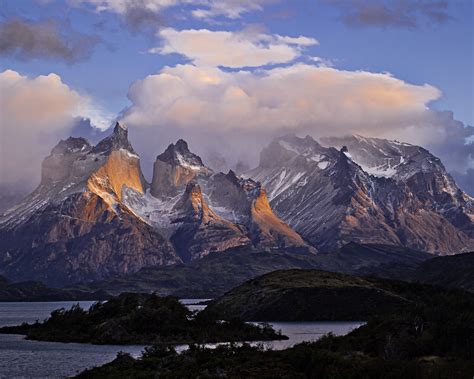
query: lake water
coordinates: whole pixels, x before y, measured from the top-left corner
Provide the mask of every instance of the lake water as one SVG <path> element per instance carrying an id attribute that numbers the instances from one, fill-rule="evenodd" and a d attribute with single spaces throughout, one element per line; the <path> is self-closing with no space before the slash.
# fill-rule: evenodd
<path id="1" fill-rule="evenodd" d="M 74 375 L 88 368 L 102 365 L 113 360 L 119 351 L 127 352 L 137 358 L 143 350 L 143 346 L 94 345 L 90 344 L 43 342 L 26 340 L 20 335 L 8 335 L 0 334 L 0 379 L 7 378 L 59 378 Z M 274 329 L 281 330 L 283 334 L 288 336 L 290 340 L 263 342 L 264 348 L 279 349 L 284 349 L 305 341 L 315 341 L 325 334 L 331 332 L 336 335 L 343 335 L 360 326 L 364 322 L 270 322 Z M 20 302 L 0 303 L 0 326 L 15 325 L 25 322 L 29 323 L 46 319 L 53 310 L 60 308 L 69 308 L 73 305 L 79 303 L 83 308 L 87 309 L 95 302 L 88 301 L 84 302 Z M 202 310 L 206 306 L 196 304 L 208 299 L 181 299 L 182 303 L 192 310 Z M 183 351 L 187 346 L 178 346 L 177 351 Z M 208 345 L 212 348 L 217 345 Z"/>

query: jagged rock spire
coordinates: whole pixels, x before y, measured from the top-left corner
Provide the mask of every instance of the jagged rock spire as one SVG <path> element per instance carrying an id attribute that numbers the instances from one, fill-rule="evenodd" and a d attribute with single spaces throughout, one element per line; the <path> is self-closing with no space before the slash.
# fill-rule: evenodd
<path id="1" fill-rule="evenodd" d="M 128 139 L 128 130 L 125 125 L 121 124 L 118 121 L 115 126 L 112 134 L 105 138 L 96 145 L 93 150 L 94 153 L 108 153 L 114 150 L 124 149 L 130 152 L 136 154 L 131 144 Z"/>
<path id="2" fill-rule="evenodd" d="M 180 138 L 175 144 L 170 144 L 165 151 L 161 154 L 157 156 L 157 160 L 165 162 L 172 165 L 180 165 L 196 167 L 205 167 L 200 157 L 194 153 L 190 152 L 187 142 Z"/>
<path id="3" fill-rule="evenodd" d="M 154 165 L 151 189 L 151 194 L 156 197 L 173 196 L 182 190 L 192 180 L 196 177 L 204 176 L 208 176 L 212 174 L 212 170 L 205 166 L 199 156 L 191 152 L 188 147 L 187 142 L 181 139 L 174 144 L 170 144 L 162 154 L 158 155 Z"/>

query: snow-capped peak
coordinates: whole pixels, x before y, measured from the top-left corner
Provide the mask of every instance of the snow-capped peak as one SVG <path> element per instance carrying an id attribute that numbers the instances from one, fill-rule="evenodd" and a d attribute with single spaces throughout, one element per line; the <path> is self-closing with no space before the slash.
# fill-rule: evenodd
<path id="1" fill-rule="evenodd" d="M 194 171 L 208 170 L 204 164 L 199 156 L 193 153 L 189 150 L 187 142 L 181 139 L 174 144 L 170 144 L 166 150 L 161 154 L 156 159 L 170 164 L 174 166 L 178 165 Z"/>

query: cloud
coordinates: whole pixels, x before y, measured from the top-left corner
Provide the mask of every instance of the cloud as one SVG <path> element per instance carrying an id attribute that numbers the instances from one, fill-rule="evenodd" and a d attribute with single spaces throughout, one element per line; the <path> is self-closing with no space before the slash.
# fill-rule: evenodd
<path id="1" fill-rule="evenodd" d="M 236 19 L 241 17 L 245 13 L 256 11 L 262 11 L 265 5 L 279 1 L 280 0 L 71 0 L 74 5 L 79 6 L 84 4 L 93 6 L 97 12 L 110 12 L 115 13 L 123 17 L 127 24 L 133 29 L 139 29 L 145 26 L 156 26 L 162 23 L 162 15 L 168 8 L 181 7 L 181 11 L 188 11 L 195 18 L 210 21 L 221 16 L 228 19 Z"/>
<path id="2" fill-rule="evenodd" d="M 296 64 L 288 67 L 255 71 L 226 72 L 217 68 L 208 68 L 185 65 L 164 68 L 159 74 L 147 76 L 144 80 L 135 82 L 131 87 L 128 95 L 133 105 L 127 112 L 127 119 L 148 126 L 157 123 L 185 128 L 238 129 L 297 129 L 310 125 L 325 131 L 329 125 L 333 132 L 343 133 L 351 129 L 363 129 L 369 131 L 379 128 L 381 124 L 398 128 L 415 124 L 426 115 L 426 104 L 440 96 L 440 91 L 429 85 L 418 86 L 407 83 L 388 74 L 378 74 L 361 71 L 355 72 L 304 64 Z"/>
<path id="3" fill-rule="evenodd" d="M 462 189 L 471 196 L 474 197 L 474 168 L 469 168 L 465 173 L 461 173 L 457 171 L 454 171 L 451 173 L 456 182 L 459 186 Z"/>
<path id="4" fill-rule="evenodd" d="M 17 71 L 7 70 L 0 73 L 0 157 L 0 180 L 3 185 L 13 186 L 17 183 L 32 186 L 39 184 L 41 162 L 60 138 L 67 137 L 75 122 L 75 118 L 80 110 L 88 103 L 89 99 L 81 95 L 63 83 L 58 75 L 54 74 L 32 78 L 20 75 Z"/>
<path id="5" fill-rule="evenodd" d="M 204 154 L 218 146 L 221 151 L 225 152 L 229 162 L 240 160 L 254 164 L 262 146 L 268 143 L 269 138 L 289 132 L 304 133 L 320 136 L 353 133 L 382 136 L 388 129 L 394 135 L 402 135 L 407 131 L 429 122 L 432 114 L 427 109 L 427 104 L 440 96 L 440 91 L 429 85 L 418 86 L 407 83 L 388 74 L 379 74 L 361 71 L 351 72 L 322 66 L 295 64 L 288 67 L 251 71 L 227 72 L 218 68 L 183 65 L 164 68 L 157 74 L 136 82 L 130 88 L 128 95 L 132 105 L 123 113 L 122 120 L 130 126 L 131 134 L 140 151 L 155 154 L 163 147 L 174 139 L 182 137 L 189 139 L 199 153 Z"/>
<path id="6" fill-rule="evenodd" d="M 231 19 L 236 19 L 241 17 L 245 13 L 253 11 L 262 11 L 264 6 L 268 4 L 278 2 L 275 0 L 204 0 L 201 7 L 192 11 L 194 17 L 202 19 L 213 19 L 216 17 L 222 16 Z"/>
<path id="7" fill-rule="evenodd" d="M 439 112 L 428 109 L 430 102 L 439 98 L 442 92 L 430 85 L 413 85 L 386 73 L 374 73 L 363 71 L 345 71 L 329 67 L 298 63 L 294 65 L 263 70 L 229 72 L 215 67 L 198 67 L 189 64 L 163 68 L 160 72 L 133 83 L 128 94 L 132 105 L 122 113 L 122 121 L 129 125 L 132 141 L 140 152 L 147 172 L 156 155 L 169 143 L 179 138 L 186 138 L 193 149 L 206 160 L 215 160 L 216 151 L 222 153 L 229 165 L 233 166 L 239 161 L 256 165 L 261 148 L 268 143 L 270 138 L 290 132 L 318 137 L 354 134 L 399 140 L 424 146 L 441 158 L 447 169 L 455 173 L 466 191 L 474 194 L 474 188 L 467 188 L 474 166 L 474 144 L 466 143 L 474 138 L 474 128 L 454 120 L 452 112 Z"/>
<path id="8" fill-rule="evenodd" d="M 112 12 L 122 15 L 124 15 L 128 12 L 130 8 L 135 8 L 139 7 L 156 13 L 161 11 L 166 8 L 178 5 L 178 4 L 184 2 L 181 0 L 72 0 L 73 5 L 89 4 L 93 6 L 97 12 L 101 12 L 105 11 Z"/>
<path id="9" fill-rule="evenodd" d="M 67 25 L 60 25 L 54 21 L 35 22 L 19 19 L 12 19 L 0 23 L 0 55 L 13 57 L 26 60 L 35 58 L 58 59 L 71 63 L 86 59 L 91 55 L 94 47 L 99 41 L 98 37 L 89 35 L 85 35 L 74 31 Z"/>
<path id="10" fill-rule="evenodd" d="M 133 32 L 137 32 L 141 31 L 154 33 L 156 29 L 165 23 L 164 12 L 167 8 L 174 7 L 180 4 L 184 0 L 70 0 L 71 4 L 76 7 L 87 6 L 92 6 L 95 11 L 99 13 L 105 12 L 114 13 L 121 17 L 125 25 Z"/>
<path id="11" fill-rule="evenodd" d="M 448 14 L 448 5 L 447 1 L 441 0 L 419 0 L 415 1 L 405 0 L 355 0 L 351 1 L 341 0 L 327 0 L 325 1 L 336 6 L 340 11 L 342 20 L 346 25 L 355 27 L 366 26 L 410 27 L 418 27 L 421 18 L 431 23 L 441 24 L 453 18 Z"/>
<path id="12" fill-rule="evenodd" d="M 303 47 L 318 44 L 317 40 L 303 36 L 293 37 L 248 32 L 212 31 L 207 29 L 193 30 L 177 30 L 170 28 L 159 30 L 158 35 L 164 40 L 163 47 L 153 48 L 148 52 L 163 54 L 170 54 L 175 53 L 185 56 L 195 64 L 201 66 L 223 66 L 232 68 L 261 66 L 265 65 L 290 62 L 299 56 Z"/>

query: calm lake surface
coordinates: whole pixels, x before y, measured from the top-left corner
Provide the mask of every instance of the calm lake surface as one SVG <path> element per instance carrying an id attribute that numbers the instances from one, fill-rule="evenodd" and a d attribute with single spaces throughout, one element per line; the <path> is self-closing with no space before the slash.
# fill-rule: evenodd
<path id="1" fill-rule="evenodd" d="M 87 344 L 46 342 L 25 340 L 22 335 L 8 335 L 0 334 L 0 379 L 17 377 L 26 378 L 60 378 L 74 375 L 88 368 L 101 365 L 114 359 L 118 351 L 129 352 L 133 357 L 138 357 L 143 350 L 144 346 L 95 345 Z M 337 335 L 343 335 L 360 326 L 364 322 L 270 322 L 274 329 L 280 330 L 291 339 L 280 341 L 263 342 L 264 348 L 277 349 L 284 349 L 304 341 L 315 341 L 325 334 L 331 332 Z M 46 319 L 53 310 L 60 308 L 68 308 L 77 303 L 87 309 L 95 302 L 91 301 L 71 302 L 20 302 L 0 303 L 0 326 L 15 325 L 25 322 L 29 323 Z M 196 304 L 209 299 L 181 299 L 182 303 L 188 306 L 189 310 L 202 310 L 206 306 Z M 177 351 L 184 350 L 188 346 L 178 346 Z M 211 348 L 217 345 L 212 344 Z"/>

